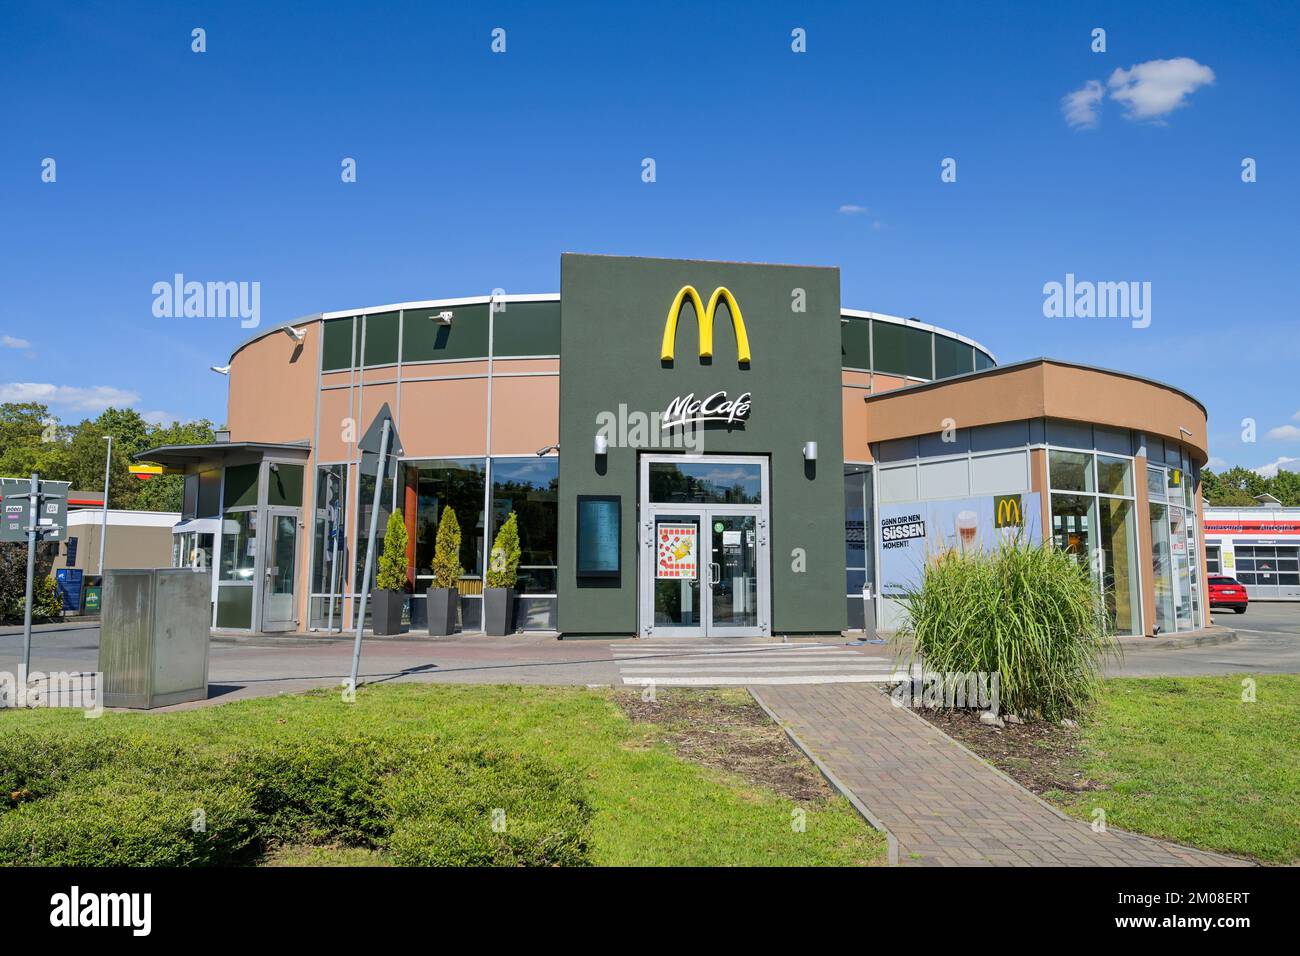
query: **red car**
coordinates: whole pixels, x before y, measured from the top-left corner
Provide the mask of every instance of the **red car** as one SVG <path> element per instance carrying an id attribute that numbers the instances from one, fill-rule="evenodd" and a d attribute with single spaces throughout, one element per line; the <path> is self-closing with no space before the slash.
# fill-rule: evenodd
<path id="1" fill-rule="evenodd" d="M 1246 588 L 1230 577 L 1212 575 L 1208 577 L 1210 607 L 1225 607 L 1230 608 L 1239 614 L 1245 613 L 1248 605 L 1248 596 Z"/>

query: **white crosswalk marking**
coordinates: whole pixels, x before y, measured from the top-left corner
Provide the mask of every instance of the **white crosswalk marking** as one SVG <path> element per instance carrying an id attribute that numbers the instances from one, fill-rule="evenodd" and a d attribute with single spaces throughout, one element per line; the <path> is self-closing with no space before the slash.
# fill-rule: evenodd
<path id="1" fill-rule="evenodd" d="M 865 654 L 843 644 L 809 643 L 743 643 L 688 639 L 672 641 L 640 642 L 611 645 L 612 655 L 619 665 L 620 676 L 625 685 L 688 686 L 723 686 L 887 682 L 903 679 L 906 675 L 898 669 L 891 657 Z"/>

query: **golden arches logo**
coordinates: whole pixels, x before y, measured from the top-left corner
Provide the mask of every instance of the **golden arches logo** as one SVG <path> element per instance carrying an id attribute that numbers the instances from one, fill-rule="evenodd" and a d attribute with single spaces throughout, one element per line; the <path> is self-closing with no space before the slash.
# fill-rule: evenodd
<path id="1" fill-rule="evenodd" d="M 711 358 L 713 354 L 713 328 L 715 313 L 719 301 L 725 301 L 731 317 L 737 345 L 738 361 L 742 363 L 750 363 L 750 350 L 744 320 L 739 306 L 731 292 L 725 286 L 714 289 L 706 308 L 696 288 L 687 284 L 676 295 L 668 311 L 661 350 L 661 361 L 672 361 L 674 357 L 675 341 L 678 319 L 683 306 L 689 298 L 697 317 L 699 341 L 699 354 L 701 358 Z"/>
<path id="2" fill-rule="evenodd" d="M 1021 499 L 1019 495 L 996 496 L 995 528 L 1023 526 L 1024 520 Z"/>

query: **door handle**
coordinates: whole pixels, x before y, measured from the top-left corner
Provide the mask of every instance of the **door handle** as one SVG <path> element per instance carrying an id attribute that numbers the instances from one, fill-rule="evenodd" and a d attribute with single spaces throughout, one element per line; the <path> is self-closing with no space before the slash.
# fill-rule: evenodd
<path id="1" fill-rule="evenodd" d="M 710 585 L 716 585 L 720 583 L 721 571 L 720 563 L 715 562 L 709 562 L 710 572 Z"/>

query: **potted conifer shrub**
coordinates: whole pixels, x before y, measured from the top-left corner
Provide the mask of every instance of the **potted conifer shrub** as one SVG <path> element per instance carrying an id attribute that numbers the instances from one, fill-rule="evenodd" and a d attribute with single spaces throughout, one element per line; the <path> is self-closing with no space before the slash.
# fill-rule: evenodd
<path id="1" fill-rule="evenodd" d="M 370 601 L 372 609 L 372 632 L 376 635 L 391 635 L 400 633 L 406 586 L 408 580 L 406 570 L 408 538 L 401 510 L 397 509 L 391 515 L 387 523 L 382 553 L 379 559 L 375 588 L 371 594 Z"/>
<path id="2" fill-rule="evenodd" d="M 450 506 L 446 506 L 443 511 L 436 536 L 432 570 L 434 583 L 426 591 L 426 601 L 429 635 L 444 636 L 453 634 L 456 628 L 459 606 L 458 582 L 464 571 L 458 558 L 461 544 L 461 532 L 456 514 Z"/>
<path id="3" fill-rule="evenodd" d="M 516 514 L 512 511 L 497 533 L 490 557 L 484 593 L 484 628 L 486 635 L 503 636 L 513 632 L 513 615 L 516 593 L 517 570 L 520 558 L 520 547 Z"/>

